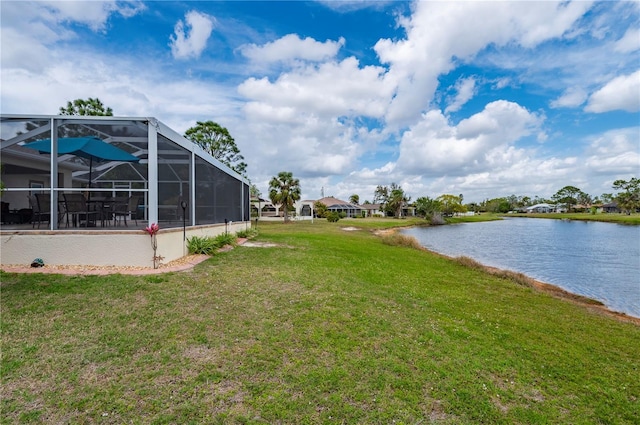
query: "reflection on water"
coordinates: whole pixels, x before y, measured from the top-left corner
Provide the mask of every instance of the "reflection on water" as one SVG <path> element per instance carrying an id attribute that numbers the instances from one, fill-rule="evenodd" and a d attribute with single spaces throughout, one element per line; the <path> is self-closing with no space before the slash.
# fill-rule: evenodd
<path id="1" fill-rule="evenodd" d="M 526 218 L 508 218 L 497 221 L 406 229 L 403 233 L 414 237 L 426 248 L 450 256 L 468 256 L 486 265 L 521 272 L 538 280 L 556 285 L 569 291 L 601 301 L 611 309 L 640 317 L 640 226 L 627 226 L 608 223 Z"/>

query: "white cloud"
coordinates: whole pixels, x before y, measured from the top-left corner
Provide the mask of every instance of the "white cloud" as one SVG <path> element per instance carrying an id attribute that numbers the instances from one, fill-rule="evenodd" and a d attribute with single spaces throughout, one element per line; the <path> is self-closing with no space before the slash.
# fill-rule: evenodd
<path id="1" fill-rule="evenodd" d="M 579 87 L 570 87 L 558 98 L 550 102 L 550 108 L 575 107 L 579 106 L 584 103 L 588 96 L 585 90 Z"/>
<path id="2" fill-rule="evenodd" d="M 451 103 L 445 108 L 445 113 L 454 112 L 460 110 L 460 108 L 474 96 L 476 89 L 476 81 L 474 77 L 469 77 L 458 81 L 455 86 L 457 93 L 455 97 Z"/>
<path id="3" fill-rule="evenodd" d="M 370 169 L 366 167 L 358 171 L 352 172 L 349 177 L 355 178 L 358 182 L 367 183 L 374 185 L 382 184 L 389 179 L 393 178 L 393 174 L 396 169 L 396 162 L 388 162 L 381 167 L 373 169 Z"/>
<path id="4" fill-rule="evenodd" d="M 549 197 L 561 187 L 558 182 L 575 185 L 582 188 L 584 181 L 581 173 L 577 171 L 578 158 L 574 157 L 558 158 L 536 158 L 533 152 L 524 151 L 514 161 L 498 166 L 493 169 L 476 173 L 472 173 L 454 178 L 443 178 L 434 185 L 435 193 L 463 193 L 473 193 L 473 198 L 465 196 L 465 200 L 474 201 L 511 195 L 536 197 L 534 196 Z"/>
<path id="5" fill-rule="evenodd" d="M 47 46 L 38 36 L 33 36 L 26 34 L 18 29 L 10 28 L 2 28 L 2 49 L 0 49 L 0 56 L 3 67 L 3 74 L 9 69 L 20 69 L 32 71 L 39 71 L 45 68 L 51 61 L 53 57 L 52 53 Z M 43 27 L 39 32 L 44 35 L 46 34 L 51 36 L 50 40 L 61 36 L 54 31 L 50 31 L 47 27 Z"/>
<path id="6" fill-rule="evenodd" d="M 112 108 L 116 116 L 155 116 L 181 133 L 197 121 L 213 117 L 222 122 L 233 122 L 234 116 L 240 110 L 235 89 L 190 79 L 167 81 L 162 72 L 162 64 L 147 62 L 142 65 L 137 61 L 132 62 L 110 56 L 86 54 L 52 64 L 40 73 L 22 69 L 3 69 L 2 79 L 13 83 L 2 85 L 0 101 L 3 105 L 11 105 L 11 113 L 57 114 L 60 107 L 65 105 L 67 101 L 79 98 L 98 97 L 106 105 Z"/>
<path id="7" fill-rule="evenodd" d="M 624 53 L 628 53 L 633 52 L 640 49 L 640 29 L 636 28 L 629 28 L 621 39 L 616 42 L 614 47 L 614 51 Z"/>
<path id="8" fill-rule="evenodd" d="M 301 68 L 289 73 L 283 73 L 272 83 L 266 78 L 250 78 L 238 87 L 239 93 L 247 98 L 252 112 L 257 113 L 262 110 L 270 114 L 276 111 L 276 116 L 281 117 L 291 108 L 304 113 L 309 113 L 324 117 L 358 116 L 381 117 L 384 113 L 393 89 L 382 77 L 384 68 L 369 66 L 360 68 L 357 60 L 352 57 L 340 62 L 327 62 L 317 67 L 311 66 Z"/>
<path id="9" fill-rule="evenodd" d="M 494 82 L 493 81 L 493 85 L 494 89 L 499 90 L 504 88 L 508 86 L 512 83 L 510 78 L 501 78 Z"/>
<path id="10" fill-rule="evenodd" d="M 174 28 L 174 35 L 170 36 L 171 41 L 170 46 L 174 58 L 179 59 L 198 58 L 206 47 L 207 42 L 212 32 L 214 25 L 214 18 L 208 15 L 195 11 L 190 11 L 185 16 L 186 25 L 181 19 L 177 22 Z"/>
<path id="11" fill-rule="evenodd" d="M 378 0 L 374 1 L 366 0 L 317 0 L 318 2 L 323 4 L 327 7 L 337 11 L 344 12 L 350 12 L 368 8 L 371 9 L 376 9 L 383 8 L 386 4 L 395 2 L 398 0 Z"/>
<path id="12" fill-rule="evenodd" d="M 31 7 L 35 7 L 38 11 L 36 13 L 46 20 L 59 23 L 66 22 L 73 22 L 85 25 L 95 31 L 101 31 L 105 30 L 108 19 L 113 13 L 118 13 L 125 17 L 131 17 L 147 8 L 141 1 L 120 1 L 112 0 L 110 1 L 49 1 L 27 2 Z"/>
<path id="13" fill-rule="evenodd" d="M 453 59 L 468 60 L 489 44 L 503 46 L 512 43 L 528 48 L 532 48 L 545 41 L 561 36 L 572 28 L 573 24 L 591 7 L 589 2 L 467 2 L 441 2 L 417 1 L 412 17 L 399 19 L 399 24 L 406 30 L 407 38 L 399 40 L 380 39 L 374 47 L 382 63 L 390 64 L 390 71 L 387 77 L 397 86 L 397 93 L 386 116 L 389 123 L 407 124 L 416 119 L 428 106 L 438 83 L 437 77 L 453 68 Z"/>
<path id="14" fill-rule="evenodd" d="M 22 68 L 31 71 L 41 71 L 50 63 L 60 61 L 60 57 L 56 55 L 51 47 L 61 41 L 71 41 L 77 38 L 77 34 L 69 28 L 69 24 L 78 24 L 86 26 L 97 32 L 105 32 L 108 20 L 113 14 L 117 13 L 127 18 L 145 10 L 145 5 L 138 1 L 126 2 L 107 1 L 103 2 L 49 1 L 10 1 L 2 3 L 1 23 L 2 48 L 0 52 L 3 69 L 12 68 Z"/>
<path id="15" fill-rule="evenodd" d="M 461 175 L 472 172 L 479 172 L 497 166 L 502 167 L 507 163 L 514 161 L 521 153 L 509 148 L 513 143 L 534 132 L 540 124 L 540 118 L 515 103 L 502 100 L 488 104 L 483 111 L 460 122 L 457 127 L 451 125 L 439 111 L 431 111 L 424 115 L 422 121 L 403 134 L 400 149 L 398 164 L 405 174 L 438 175 Z"/>
<path id="16" fill-rule="evenodd" d="M 245 57 L 257 62 L 273 62 L 294 60 L 321 61 L 327 60 L 333 58 L 345 43 L 344 38 L 340 38 L 337 42 L 328 40 L 323 43 L 317 41 L 309 37 L 302 39 L 296 34 L 289 34 L 273 42 L 260 46 L 254 44 L 242 45 L 239 49 Z"/>
<path id="17" fill-rule="evenodd" d="M 591 173 L 606 174 L 626 174 L 637 175 L 640 168 L 640 134 L 637 128 L 627 128 L 608 131 L 595 137 L 584 154 L 586 154 L 585 165 Z"/>
<path id="18" fill-rule="evenodd" d="M 608 131 L 585 140 L 588 144 L 584 150 L 566 157 L 554 156 L 544 157 L 538 151 L 519 149 L 512 146 L 501 149 L 490 150 L 490 155 L 496 155 L 490 168 L 481 170 L 474 170 L 458 175 L 448 174 L 442 177 L 437 173 L 433 179 L 424 174 L 420 182 L 414 186 L 414 196 L 437 196 L 444 193 L 472 193 L 464 200 L 475 201 L 514 194 L 520 195 L 548 197 L 567 184 L 573 185 L 595 197 L 611 190 L 611 182 L 618 178 L 627 178 L 637 175 L 640 164 L 640 134 L 636 127 Z M 399 170 L 403 170 L 403 165 L 399 160 L 395 167 Z"/>
<path id="19" fill-rule="evenodd" d="M 333 120 L 325 120 L 311 114 L 304 114 L 299 112 L 294 121 L 290 120 L 284 123 L 275 122 L 262 115 L 249 115 L 240 128 L 228 128 L 237 140 L 245 140 L 249 144 L 246 149 L 239 145 L 250 167 L 264 168 L 267 163 L 272 168 L 281 167 L 290 171 L 300 178 L 323 177 L 348 173 L 353 167 L 359 153 L 362 134 L 357 133 L 354 128 Z"/>
<path id="20" fill-rule="evenodd" d="M 629 75 L 621 76 L 614 78 L 601 88 L 592 94 L 584 111 L 590 112 L 599 113 L 617 110 L 624 110 L 630 112 L 635 112 L 640 111 L 640 70 Z"/>

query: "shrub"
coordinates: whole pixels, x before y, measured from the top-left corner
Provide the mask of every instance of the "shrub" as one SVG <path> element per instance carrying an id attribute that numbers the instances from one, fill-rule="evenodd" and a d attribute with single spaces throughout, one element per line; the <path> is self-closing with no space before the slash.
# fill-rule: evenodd
<path id="1" fill-rule="evenodd" d="M 445 223 L 445 221 L 440 213 L 434 213 L 430 218 L 429 220 L 431 225 L 444 225 Z"/>
<path id="2" fill-rule="evenodd" d="M 194 236 L 187 239 L 187 246 L 190 254 L 198 254 L 213 255 L 219 249 L 226 245 L 236 245 L 236 235 L 228 234 L 223 233 L 214 237 L 202 237 Z"/>
<path id="3" fill-rule="evenodd" d="M 202 237 L 194 236 L 187 239 L 187 244 L 188 250 L 190 254 L 198 254 L 213 255 L 218 248 L 214 239 L 210 237 Z"/>
<path id="4" fill-rule="evenodd" d="M 393 232 L 385 235 L 382 238 L 382 242 L 386 245 L 407 247 L 417 249 L 423 249 L 422 245 L 413 237 Z"/>
<path id="5" fill-rule="evenodd" d="M 257 236 L 258 232 L 256 229 L 246 229 L 248 230 L 243 230 L 236 232 L 236 236 L 239 238 L 244 238 L 248 239 Z"/>
<path id="6" fill-rule="evenodd" d="M 466 267 L 474 269 L 482 270 L 494 276 L 510 280 L 517 284 L 528 287 L 534 286 L 533 279 L 519 272 L 488 267 L 469 257 L 463 256 L 455 258 L 456 262 Z"/>
<path id="7" fill-rule="evenodd" d="M 472 258 L 465 256 L 460 256 L 456 258 L 455 259 L 456 262 L 469 268 L 485 270 L 486 268 L 484 265 Z"/>
<path id="8" fill-rule="evenodd" d="M 333 211 L 326 213 L 327 220 L 330 222 L 335 222 L 339 221 L 340 217 L 338 213 L 334 211 Z"/>
<path id="9" fill-rule="evenodd" d="M 236 235 L 228 233 L 224 233 L 218 235 L 214 238 L 216 243 L 218 245 L 218 249 L 226 245 L 235 245 L 237 239 Z"/>
<path id="10" fill-rule="evenodd" d="M 326 205 L 318 201 L 316 201 L 314 205 L 314 206 L 316 217 L 320 218 L 324 218 L 326 217 L 328 212 L 327 207 Z"/>

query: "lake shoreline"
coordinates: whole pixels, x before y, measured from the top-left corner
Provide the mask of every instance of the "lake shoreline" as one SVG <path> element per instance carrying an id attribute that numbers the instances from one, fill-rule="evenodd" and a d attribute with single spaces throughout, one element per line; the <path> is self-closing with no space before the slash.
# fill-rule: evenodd
<path id="1" fill-rule="evenodd" d="M 600 213 L 596 214 L 586 213 L 518 213 L 514 214 L 500 214 L 500 217 L 507 218 L 533 218 L 557 220 L 568 220 L 590 222 L 596 222 L 635 226 L 640 225 L 640 214 L 635 213 L 635 214 L 626 215 L 618 213 Z"/>
<path id="2" fill-rule="evenodd" d="M 640 317 L 631 316 L 625 313 L 613 310 L 608 307 L 600 301 L 571 292 L 552 284 L 538 280 L 519 272 L 485 265 L 472 258 L 473 265 L 467 264 L 458 260 L 463 256 L 454 257 L 434 251 L 423 246 L 418 241 L 419 249 L 440 257 L 455 261 L 464 266 L 480 268 L 485 272 L 492 275 L 501 275 L 505 278 L 509 279 L 510 274 L 517 274 L 525 277 L 527 286 L 539 291 L 580 306 L 586 308 L 591 311 L 611 317 L 623 322 L 631 323 L 640 327 Z M 407 228 L 412 228 L 415 226 L 406 226 L 382 230 L 374 232 L 377 236 L 382 236 L 386 234 L 394 233 Z M 510 279 L 516 283 L 514 279 Z"/>

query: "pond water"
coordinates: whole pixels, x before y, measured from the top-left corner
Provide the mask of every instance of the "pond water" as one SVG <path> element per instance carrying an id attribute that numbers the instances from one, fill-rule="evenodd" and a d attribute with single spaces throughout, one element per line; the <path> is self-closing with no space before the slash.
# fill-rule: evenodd
<path id="1" fill-rule="evenodd" d="M 486 265 L 519 272 L 541 281 L 555 285 L 571 292 L 601 301 L 612 310 L 640 318 L 640 226 L 619 225 L 610 223 L 526 218 L 508 218 L 498 221 L 471 223 L 406 229 L 401 232 L 414 237 L 427 249 L 452 257 L 467 256 Z"/>

